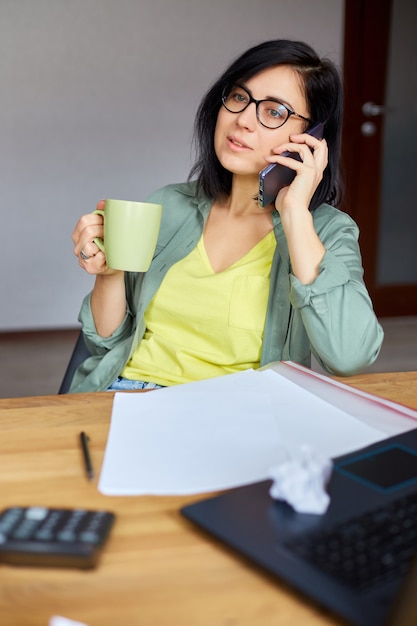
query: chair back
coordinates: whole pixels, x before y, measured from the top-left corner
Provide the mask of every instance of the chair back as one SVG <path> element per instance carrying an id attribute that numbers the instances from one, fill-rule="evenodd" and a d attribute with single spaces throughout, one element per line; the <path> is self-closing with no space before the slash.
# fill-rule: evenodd
<path id="1" fill-rule="evenodd" d="M 75 345 L 66 370 L 61 384 L 59 389 L 58 394 L 64 394 L 68 393 L 75 371 L 77 368 L 90 354 L 85 344 L 82 331 L 80 333 L 77 340 Z"/>

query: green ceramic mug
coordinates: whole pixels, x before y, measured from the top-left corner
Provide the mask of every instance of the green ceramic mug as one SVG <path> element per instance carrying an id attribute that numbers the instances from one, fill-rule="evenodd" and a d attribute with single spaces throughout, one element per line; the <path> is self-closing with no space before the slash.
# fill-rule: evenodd
<path id="1" fill-rule="evenodd" d="M 146 272 L 150 265 L 155 249 L 159 232 L 162 213 L 162 205 L 152 203 L 107 199 L 104 210 L 97 210 L 93 213 L 102 215 L 104 220 L 104 239 L 95 238 L 94 242 L 105 254 L 108 267 L 114 269 L 135 272 Z"/>

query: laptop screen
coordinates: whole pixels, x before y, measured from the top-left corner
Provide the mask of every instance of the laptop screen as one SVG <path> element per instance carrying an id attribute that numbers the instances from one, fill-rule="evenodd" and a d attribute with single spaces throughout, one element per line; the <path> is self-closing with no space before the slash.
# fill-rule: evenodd
<path id="1" fill-rule="evenodd" d="M 356 456 L 344 462 L 336 463 L 336 469 L 347 475 L 361 480 L 371 484 L 376 487 L 385 490 L 390 490 L 396 488 L 405 486 L 417 480 L 417 454 L 413 451 L 403 446 L 395 445 L 391 445 L 368 453 Z"/>

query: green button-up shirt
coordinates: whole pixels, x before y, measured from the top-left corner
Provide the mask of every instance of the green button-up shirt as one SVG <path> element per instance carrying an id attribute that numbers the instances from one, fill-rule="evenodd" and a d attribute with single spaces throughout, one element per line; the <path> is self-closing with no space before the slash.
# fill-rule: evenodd
<path id="1" fill-rule="evenodd" d="M 319 274 L 312 284 L 304 285 L 292 273 L 287 243 L 278 211 L 272 213 L 274 231 L 277 243 L 271 270 L 270 287 L 260 366 L 287 359 L 310 367 L 312 352 L 324 369 L 332 374 L 345 376 L 355 374 L 364 369 L 376 359 L 382 344 L 383 332 L 373 310 L 371 301 L 363 280 L 363 271 L 358 243 L 359 228 L 348 215 L 329 205 L 323 204 L 313 212 L 314 227 L 326 250 L 319 268 Z M 70 392 L 104 391 L 120 373 L 141 340 L 145 331 L 144 312 L 170 267 L 189 253 L 198 244 L 213 201 L 205 197 L 196 199 L 194 182 L 167 186 L 153 194 L 148 201 L 163 204 L 162 224 L 154 257 L 147 274 L 125 273 L 127 311 L 121 326 L 108 338 L 97 335 L 90 305 L 90 294 L 84 299 L 79 317 L 91 356 L 79 367 L 74 376 Z"/>

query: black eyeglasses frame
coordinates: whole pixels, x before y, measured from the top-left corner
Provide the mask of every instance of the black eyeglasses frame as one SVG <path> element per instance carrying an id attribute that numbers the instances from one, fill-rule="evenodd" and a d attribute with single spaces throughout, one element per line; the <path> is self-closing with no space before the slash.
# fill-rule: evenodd
<path id="1" fill-rule="evenodd" d="M 255 103 L 256 109 L 256 116 L 259 123 L 264 127 L 270 130 L 275 130 L 282 127 L 290 118 L 292 116 L 299 118 L 311 124 L 311 120 L 297 113 L 275 98 L 268 98 L 259 100 L 255 99 L 247 88 L 240 84 L 237 83 L 231 86 L 226 86 L 223 90 L 221 100 L 222 100 L 222 104 L 227 111 L 236 114 L 241 113 L 247 109 L 252 103 Z M 285 108 L 288 114 L 283 123 L 278 126 L 271 127 L 264 124 L 259 117 L 259 105 L 264 102 L 273 102 L 278 104 Z M 242 89 L 248 96 L 249 100 L 240 111 L 231 111 L 225 104 L 227 98 L 230 93 L 235 87 Z"/>

